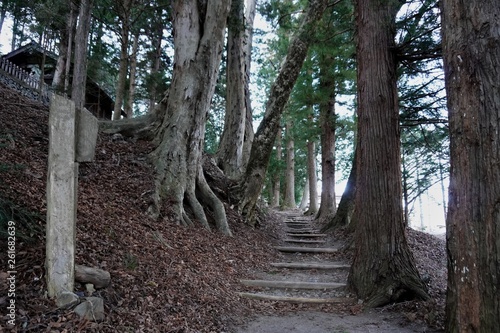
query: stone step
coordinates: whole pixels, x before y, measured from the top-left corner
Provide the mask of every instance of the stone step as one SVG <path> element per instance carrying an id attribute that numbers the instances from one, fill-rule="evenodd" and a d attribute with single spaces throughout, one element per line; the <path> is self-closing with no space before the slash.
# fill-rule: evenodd
<path id="1" fill-rule="evenodd" d="M 309 253 L 334 253 L 338 251 L 338 248 L 317 248 L 299 247 L 279 246 L 274 247 L 274 248 L 282 252 L 288 252 Z"/>
<path id="2" fill-rule="evenodd" d="M 290 229 L 303 229 L 312 228 L 313 226 L 309 224 L 287 224 L 286 227 L 288 227 Z"/>
<path id="3" fill-rule="evenodd" d="M 241 283 L 246 286 L 256 287 L 273 288 L 278 288 L 301 289 L 318 289 L 322 290 L 327 289 L 335 289 L 347 286 L 345 283 L 338 283 L 316 282 L 288 281 L 262 280 L 240 280 Z"/>
<path id="4" fill-rule="evenodd" d="M 324 243 L 327 241 L 323 240 L 311 240 L 291 239 L 285 239 L 283 240 L 284 242 L 293 243 L 312 244 L 317 244 Z"/>
<path id="5" fill-rule="evenodd" d="M 312 238 L 321 237 L 325 237 L 327 236 L 326 234 L 322 234 L 306 233 L 295 233 L 289 232 L 288 231 L 287 236 L 294 237 L 303 237 Z"/>
<path id="6" fill-rule="evenodd" d="M 285 232 L 290 233 L 303 233 L 301 234 L 319 233 L 319 231 L 311 228 L 306 229 L 304 228 L 289 228 L 285 230 Z"/>
<path id="7" fill-rule="evenodd" d="M 310 263 L 298 262 L 294 262 L 292 263 L 271 263 L 270 265 L 273 267 L 281 268 L 300 269 L 319 269 L 324 270 L 337 269 L 350 268 L 350 265 L 346 264 L 338 263 Z"/>
<path id="8" fill-rule="evenodd" d="M 314 298 L 294 297 L 280 296 L 252 293 L 240 292 L 237 294 L 241 297 L 249 298 L 259 300 L 279 301 L 297 303 L 308 303 L 323 304 L 327 303 L 331 304 L 336 303 L 353 303 L 355 299 L 349 298 Z"/>

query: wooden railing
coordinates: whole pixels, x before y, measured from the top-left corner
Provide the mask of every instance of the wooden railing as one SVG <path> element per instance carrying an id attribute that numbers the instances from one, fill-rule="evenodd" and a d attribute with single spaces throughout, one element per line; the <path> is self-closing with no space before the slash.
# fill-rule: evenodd
<path id="1" fill-rule="evenodd" d="M 48 97 L 49 87 L 46 83 L 42 81 L 36 76 L 27 72 L 18 66 L 7 60 L 0 57 L 0 69 L 2 70 L 12 77 L 23 82 L 27 86 L 41 93 L 42 97 Z"/>

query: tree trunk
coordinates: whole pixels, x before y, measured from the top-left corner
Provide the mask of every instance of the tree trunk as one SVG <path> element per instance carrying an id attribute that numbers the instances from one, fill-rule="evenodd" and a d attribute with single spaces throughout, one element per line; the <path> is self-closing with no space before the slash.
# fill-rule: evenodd
<path id="1" fill-rule="evenodd" d="M 350 225 L 353 212 L 354 212 L 354 203 L 356 192 L 357 158 L 357 147 L 355 151 L 351 169 L 345 189 L 343 193 L 336 212 L 333 218 L 329 220 L 327 224 L 323 227 L 321 231 L 324 232 L 332 228 L 343 227 Z M 350 228 L 350 231 L 354 231 L 354 228 Z"/>
<path id="2" fill-rule="evenodd" d="M 315 143 L 309 140 L 307 143 L 307 169 L 308 175 L 309 197 L 309 207 L 306 214 L 315 216 L 318 211 L 318 207 L 317 178 L 316 159 L 315 150 Z"/>
<path id="3" fill-rule="evenodd" d="M 497 332 L 500 326 L 500 162 L 500 92 L 499 88 L 500 68 L 500 9 L 496 0 L 476 1 L 443 0 L 442 5 L 444 70 L 449 114 L 451 167 L 447 224 L 448 282 L 446 309 L 446 332 Z"/>
<path id="4" fill-rule="evenodd" d="M 286 158 L 285 187 L 285 193 L 283 205 L 282 204 L 283 208 L 296 208 L 295 193 L 295 154 L 294 141 L 293 136 L 291 132 L 293 126 L 291 121 L 287 121 L 286 126 L 286 136 L 287 140 L 286 147 Z"/>
<path id="5" fill-rule="evenodd" d="M 282 157 L 282 137 L 280 132 L 277 136 L 276 141 L 276 159 L 278 163 L 278 168 L 276 172 L 275 172 L 273 176 L 272 187 L 273 192 L 272 194 L 271 207 L 279 207 L 280 205 L 280 196 L 281 182 L 280 165 Z"/>
<path id="6" fill-rule="evenodd" d="M 395 17 L 401 5 L 399 2 L 381 2 L 377 0 L 356 0 L 356 9 L 358 81 L 358 120 L 357 187 L 353 219 L 356 224 L 354 240 L 356 251 L 348 280 L 350 286 L 369 308 L 416 297 L 428 298 L 425 286 L 420 278 L 407 243 L 403 223 L 399 123 L 397 93 L 396 58 L 394 52 Z"/>
<path id="7" fill-rule="evenodd" d="M 59 49 L 59 54 L 56 66 L 52 83 L 52 87 L 57 91 L 67 93 L 67 87 L 65 84 L 66 78 L 66 68 L 71 66 L 67 64 L 71 64 L 71 50 L 72 44 L 71 40 L 74 36 L 73 32 L 76 21 L 76 12 L 74 4 L 70 3 L 68 6 L 69 11 L 66 17 L 66 21 L 63 27 L 60 32 Z"/>
<path id="8" fill-rule="evenodd" d="M 69 31 L 68 40 L 68 46 L 66 60 L 64 78 L 64 90 L 69 96 L 70 89 L 71 63 L 72 65 L 74 43 L 76 32 L 76 27 L 78 19 L 78 9 L 72 0 L 70 3 L 70 16 L 68 26 Z"/>
<path id="9" fill-rule="evenodd" d="M 121 27 L 120 32 L 120 62 L 118 76 L 116 84 L 115 97 L 115 101 L 113 115 L 113 120 L 117 120 L 121 119 L 122 113 L 122 107 L 124 103 L 124 98 L 126 86 L 126 82 L 128 71 L 128 57 L 129 35 L 130 30 L 129 21 L 130 8 L 131 4 L 131 0 L 124 0 L 121 7 L 120 12 Z"/>
<path id="10" fill-rule="evenodd" d="M 409 197 L 408 190 L 409 192 L 408 183 L 409 174 L 406 165 L 406 158 L 404 149 L 402 149 L 402 185 L 403 205 L 403 209 L 404 213 L 403 218 L 405 228 L 410 226 L 409 217 L 409 208 L 410 206 L 409 201 Z"/>
<path id="11" fill-rule="evenodd" d="M 440 158 L 439 163 L 440 183 L 441 195 L 443 210 L 445 220 L 446 220 L 447 212 L 446 192 L 446 191 L 444 183 L 445 176 L 444 178 L 444 173 L 442 161 Z"/>
<path id="12" fill-rule="evenodd" d="M 316 219 L 325 221 L 332 219 L 336 212 L 335 177 L 335 132 L 336 126 L 335 103 L 335 81 L 326 75 L 320 75 L 320 85 L 322 91 L 329 91 L 330 97 L 325 101 L 321 101 L 319 107 L 320 113 L 321 139 L 321 161 L 322 183 L 322 188 L 320 206 Z M 323 66 L 331 66 L 331 64 L 324 63 Z M 322 74 L 328 70 L 321 70 Z"/>
<path id="13" fill-rule="evenodd" d="M 6 15 L 6 6 L 5 2 L 2 2 L 0 10 L 0 34 L 1 34 L 4 22 Z"/>
<path id="14" fill-rule="evenodd" d="M 59 55 L 57 61 L 53 79 L 52 86 L 56 92 L 64 92 L 64 75 L 67 62 L 68 51 L 69 39 L 69 32 L 67 27 L 60 32 L 59 51 Z M 68 24 L 69 26 L 69 19 Z"/>
<path id="15" fill-rule="evenodd" d="M 245 21 L 245 35 L 244 48 L 245 82 L 245 105 L 246 111 L 245 134 L 243 146 L 243 165 L 245 169 L 248 164 L 248 162 L 254 137 L 253 122 L 253 112 L 251 104 L 250 85 L 250 75 L 252 54 L 253 32 L 254 21 L 256 10 L 256 0 L 246 0 Z"/>
<path id="16" fill-rule="evenodd" d="M 154 25 L 154 29 L 152 32 L 151 40 L 153 52 L 151 52 L 152 56 L 151 59 L 151 67 L 150 74 L 152 78 L 152 83 L 150 87 L 149 94 L 149 103 L 148 112 L 152 112 L 156 105 L 157 101 L 158 85 L 156 81 L 156 76 L 159 71 L 161 62 L 161 55 L 162 49 L 161 42 L 162 44 L 164 26 L 158 22 Z M 158 16 L 162 15 L 161 14 L 161 9 L 159 14 L 158 12 Z"/>
<path id="17" fill-rule="evenodd" d="M 83 108 L 85 104 L 85 96 L 87 73 L 87 53 L 88 39 L 93 1 L 91 0 L 82 0 L 80 6 L 77 29 L 75 37 L 75 44 L 74 67 L 72 81 L 72 89 L 71 98 L 75 102 L 75 108 Z"/>
<path id="18" fill-rule="evenodd" d="M 16 48 L 17 37 L 17 33 L 19 28 L 19 20 L 15 15 L 13 18 L 12 32 L 11 47 L 11 51 L 15 50 Z"/>
<path id="19" fill-rule="evenodd" d="M 129 88 L 128 98 L 125 107 L 125 113 L 128 119 L 133 117 L 133 106 L 135 97 L 136 83 L 136 72 L 137 64 L 138 46 L 139 34 L 137 31 L 134 35 L 134 37 L 130 62 Z"/>
<path id="20" fill-rule="evenodd" d="M 261 193 L 265 178 L 267 169 L 276 135 L 279 129 L 281 116 L 292 89 L 300 72 L 304 60 L 307 54 L 308 48 L 312 38 L 316 22 L 321 16 L 326 7 L 327 0 L 312 0 L 308 3 L 308 7 L 302 19 L 302 23 L 297 32 L 297 34 L 292 40 L 288 49 L 286 58 L 275 81 L 271 87 L 264 117 L 256 131 L 245 175 L 240 183 L 241 198 L 238 206 L 241 213 L 246 217 L 247 221 L 250 225 L 255 225 L 255 210 L 258 199 Z"/>
<path id="21" fill-rule="evenodd" d="M 305 211 L 308 207 L 310 196 L 310 190 L 309 181 L 309 177 L 306 178 L 306 183 L 304 186 L 303 192 L 300 204 L 299 203 L 299 208 L 301 211 Z"/>
<path id="22" fill-rule="evenodd" d="M 166 98 L 159 104 L 158 111 L 163 118 L 157 137 L 158 145 L 152 154 L 157 173 L 152 213 L 157 216 L 167 214 L 180 223 L 191 225 L 193 218 L 208 227 L 208 222 L 200 200 L 214 213 L 218 229 L 227 234 L 231 234 L 227 221 L 223 204 L 208 187 L 202 171 L 202 156 L 206 117 L 214 91 L 218 75 L 227 16 L 229 9 L 229 0 L 208 0 L 207 2 L 179 0 L 173 4 L 174 20 L 174 42 L 175 46 L 173 78 Z"/>
<path id="23" fill-rule="evenodd" d="M 244 42 L 245 38 L 244 5 L 244 0 L 233 0 L 231 4 L 231 9 L 228 21 L 227 54 L 227 61 L 226 108 L 223 132 L 221 138 L 218 151 L 216 155 L 217 164 L 230 179 L 238 179 L 244 170 L 243 159 L 243 149 L 245 133 L 246 114 L 247 112 L 245 102 L 245 65 Z"/>
<path id="24" fill-rule="evenodd" d="M 38 99 L 41 103 L 43 97 L 42 90 L 43 90 L 45 73 L 46 55 L 46 51 L 44 51 L 48 49 L 47 35 L 45 30 L 44 28 L 44 32 L 41 34 L 40 39 L 40 46 L 41 44 L 43 49 L 41 62 L 39 65 L 41 71 L 40 72 L 40 80 L 37 88 L 38 90 Z"/>

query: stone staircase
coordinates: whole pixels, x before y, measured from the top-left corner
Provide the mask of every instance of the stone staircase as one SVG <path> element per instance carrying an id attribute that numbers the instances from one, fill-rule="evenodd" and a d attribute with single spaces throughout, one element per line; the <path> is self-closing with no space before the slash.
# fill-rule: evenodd
<path id="1" fill-rule="evenodd" d="M 354 301 L 345 290 L 349 265 L 345 263 L 331 260 L 339 248 L 328 243 L 326 234 L 320 233 L 313 225 L 311 217 L 305 216 L 295 210 L 290 212 L 280 212 L 284 222 L 284 238 L 274 247 L 283 253 L 284 260 L 270 264 L 271 271 L 256 273 L 256 279 L 241 280 L 242 287 L 247 291 L 237 293 L 242 297 L 261 300 L 300 303 L 350 303 Z"/>

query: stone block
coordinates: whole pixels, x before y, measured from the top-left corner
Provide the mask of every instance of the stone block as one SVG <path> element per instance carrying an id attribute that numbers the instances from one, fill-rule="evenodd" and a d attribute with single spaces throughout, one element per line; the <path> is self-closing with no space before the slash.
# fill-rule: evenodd
<path id="1" fill-rule="evenodd" d="M 90 162 L 94 160 L 95 150 L 99 126 L 98 119 L 90 112 L 86 109 L 79 109 L 76 113 L 76 162 Z"/>
<path id="2" fill-rule="evenodd" d="M 97 268 L 93 268 L 81 265 L 75 265 L 75 281 L 85 284 L 88 283 L 92 284 L 98 289 L 107 287 L 111 281 L 110 273 L 104 270 Z"/>
<path id="3" fill-rule="evenodd" d="M 79 297 L 75 293 L 67 291 L 63 291 L 57 296 L 56 301 L 56 305 L 60 308 L 68 308 L 73 306 L 79 303 Z"/>
<path id="4" fill-rule="evenodd" d="M 49 119 L 49 145 L 47 191 L 46 255 L 46 272 L 48 295 L 53 298 L 65 291 L 74 291 L 74 266 L 76 210 L 78 163 L 75 163 L 75 106 L 73 102 L 63 97 L 53 94 L 51 100 Z"/>
<path id="5" fill-rule="evenodd" d="M 105 319 L 104 310 L 104 303 L 102 298 L 96 297 L 87 297 L 84 302 L 80 303 L 79 305 L 74 308 L 74 312 L 81 317 L 91 321 L 101 321 Z"/>

